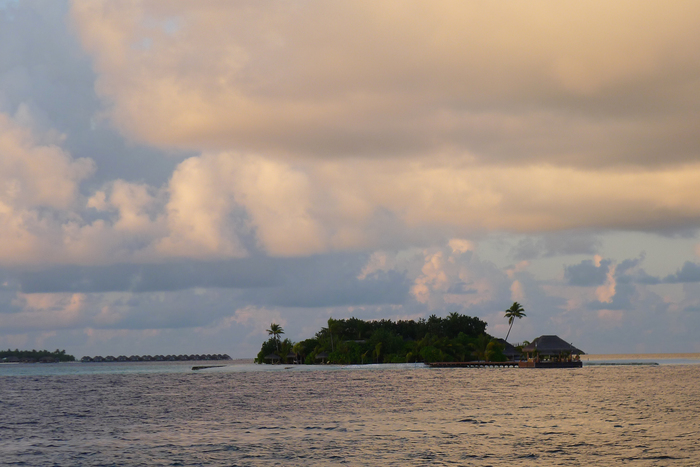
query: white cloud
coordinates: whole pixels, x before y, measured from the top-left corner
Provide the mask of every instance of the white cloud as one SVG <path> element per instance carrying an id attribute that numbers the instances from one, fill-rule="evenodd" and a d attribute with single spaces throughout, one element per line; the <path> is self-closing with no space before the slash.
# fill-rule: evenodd
<path id="1" fill-rule="evenodd" d="M 292 256 L 339 250 L 433 245 L 456 235 L 472 238 L 491 232 L 533 233 L 587 229 L 636 229 L 683 228 L 700 216 L 696 127 L 687 91 L 700 73 L 700 60 L 687 44 L 698 42 L 697 5 L 653 3 L 612 7 L 601 1 L 583 10 L 569 6 L 541 8 L 439 2 L 432 4 L 355 2 L 345 5 L 314 3 L 294 6 L 258 3 L 254 7 L 204 2 L 176 6 L 158 2 L 139 1 L 117 7 L 105 2 L 73 3 L 72 18 L 85 48 L 95 60 L 97 91 L 109 105 L 112 122 L 132 139 L 163 148 L 189 148 L 204 153 L 179 165 L 170 182 L 167 222 L 170 233 L 157 245 L 161 254 L 202 257 L 246 255 L 243 236 L 253 233 L 260 249 L 273 255 Z M 609 20 L 592 29 L 590 19 L 601 17 Z"/>
<path id="2" fill-rule="evenodd" d="M 521 282 L 517 280 L 514 280 L 510 287 L 511 293 L 511 300 L 516 301 L 522 302 L 526 298 L 524 291 L 523 286 Z"/>
<path id="3" fill-rule="evenodd" d="M 80 293 L 74 294 L 57 293 L 27 294 L 18 293 L 13 302 L 14 306 L 20 308 L 21 312 L 5 314 L 0 314 L 0 326 L 6 329 L 37 330 L 66 329 L 74 327 L 85 317 L 86 307 L 86 295 Z"/>
<path id="4" fill-rule="evenodd" d="M 20 22 L 2 24 L 1 32 L 0 113 L 0 264 L 8 274 L 0 293 L 4 343 L 51 345 L 85 339 L 84 348 L 153 348 L 187 341 L 192 330 L 207 341 L 256 348 L 271 320 L 310 334 L 327 316 L 414 317 L 458 311 L 488 319 L 493 334 L 508 332 L 502 311 L 511 299 L 525 302 L 528 318 L 512 330 L 517 339 L 553 332 L 605 346 L 627 328 L 635 340 L 696 343 L 698 298 L 691 283 L 662 298 L 658 287 L 616 280 L 614 266 L 594 286 L 568 287 L 541 264 L 541 258 L 602 252 L 604 231 L 692 230 L 700 218 L 696 80 L 700 76 L 698 6 L 692 3 L 594 1 L 582 9 L 573 4 L 482 4 L 451 2 L 254 3 L 191 2 L 186 4 L 138 0 L 117 5 L 109 2 L 72 2 L 70 18 L 90 59 L 80 54 L 63 24 L 63 6 L 19 16 Z M 23 272 L 55 265 L 107 265 L 99 275 L 128 274 L 115 293 L 18 293 Z M 472 242 L 512 232 L 537 235 L 538 241 L 523 243 L 517 266 L 505 266 L 514 258 L 479 257 Z M 244 264 L 257 271 L 250 282 L 234 260 L 219 269 L 200 262 L 248 256 Z M 74 268 L 68 276 L 87 280 L 95 291 L 112 288 L 90 276 L 90 268 Z M 33 277 L 38 289 L 55 286 L 62 267 Z M 326 265 L 313 273 L 311 263 L 338 260 L 347 277 Z M 208 274 L 202 289 L 186 290 L 199 271 Z M 161 292 L 126 293 L 130 283 Z M 667 260 L 656 269 L 674 271 L 682 262 Z M 291 276 L 295 286 L 269 292 Z M 233 280 L 214 280 L 219 271 L 233 272 Z M 105 127 L 111 124 L 130 140 L 124 141 Z M 81 286 L 64 279 L 62 291 Z M 163 164 L 173 148 L 186 150 L 177 154 Z M 658 240 L 661 252 L 674 240 Z"/>
<path id="5" fill-rule="evenodd" d="M 475 249 L 475 245 L 471 241 L 464 239 L 458 239 L 454 238 L 456 239 L 452 239 L 448 242 L 448 246 L 452 249 L 453 253 L 464 253 L 468 251 L 472 251 Z"/>
<path id="6" fill-rule="evenodd" d="M 0 113 L 0 226 L 0 263 L 36 262 L 56 255 L 52 250 L 60 244 L 60 233 L 56 231 L 56 216 L 61 216 L 75 206 L 78 196 L 78 183 L 91 174 L 94 168 L 92 161 L 85 159 L 74 160 L 65 152 L 53 144 L 44 145 L 36 141 L 31 129 L 22 126 L 5 114 Z"/>
<path id="7" fill-rule="evenodd" d="M 128 136 L 160 146 L 224 150 L 232 149 L 281 155 L 344 156 L 431 153 L 454 149 L 487 160 L 566 161 L 567 165 L 617 164 L 641 159 L 654 164 L 650 150 L 662 149 L 661 140 L 676 149 L 665 160 L 694 160 L 689 151 L 697 142 L 687 122 L 696 120 L 692 87 L 700 65 L 692 47 L 700 39 L 697 26 L 698 6 L 692 3 L 648 2 L 642 5 L 628 0 L 612 6 L 607 2 L 590 2 L 585 9 L 566 5 L 435 2 L 354 2 L 346 4 L 311 2 L 294 6 L 276 3 L 237 4 L 210 2 L 184 4 L 138 1 L 116 7 L 108 2 L 74 2 L 71 14 L 85 49 L 95 58 L 98 93 L 111 104 L 111 118 Z M 175 18 L 179 26 L 174 30 L 163 26 Z"/>
<path id="8" fill-rule="evenodd" d="M 616 265 L 610 265 L 606 277 L 606 282 L 602 285 L 596 288 L 596 296 L 599 301 L 605 303 L 611 303 L 613 298 L 616 293 L 616 282 L 615 275 Z"/>

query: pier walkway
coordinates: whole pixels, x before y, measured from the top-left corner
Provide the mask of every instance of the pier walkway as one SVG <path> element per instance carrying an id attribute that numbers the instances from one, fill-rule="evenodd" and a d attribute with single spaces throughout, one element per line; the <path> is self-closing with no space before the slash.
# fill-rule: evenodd
<path id="1" fill-rule="evenodd" d="M 475 362 L 439 362 L 427 363 L 432 368 L 475 368 L 498 367 L 518 367 L 519 363 L 517 361 L 497 362 L 491 362 L 477 361 Z"/>
<path id="2" fill-rule="evenodd" d="M 427 363 L 432 368 L 495 368 L 499 367 L 526 368 L 582 368 L 582 361 L 541 361 L 537 362 L 531 361 L 519 361 L 493 362 L 475 361 L 477 362 L 439 362 Z"/>

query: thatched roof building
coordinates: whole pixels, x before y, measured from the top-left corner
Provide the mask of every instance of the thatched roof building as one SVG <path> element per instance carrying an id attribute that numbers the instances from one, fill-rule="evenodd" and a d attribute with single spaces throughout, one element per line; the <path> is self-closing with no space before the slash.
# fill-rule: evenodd
<path id="1" fill-rule="evenodd" d="M 522 353 L 516 348 L 505 340 L 506 339 L 496 338 L 495 340 L 500 344 L 504 346 L 503 354 L 510 360 L 518 360 L 522 358 Z"/>
<path id="2" fill-rule="evenodd" d="M 325 363 L 329 356 L 329 355 L 327 352 L 323 351 L 319 353 L 318 353 L 315 358 L 322 361 L 322 363 Z"/>
<path id="3" fill-rule="evenodd" d="M 292 352 L 290 351 L 287 355 L 286 360 L 287 362 L 298 363 L 299 363 L 298 359 L 299 355 L 294 352 Z"/>
<path id="4" fill-rule="evenodd" d="M 264 360 L 270 360 L 271 363 L 278 363 L 281 358 L 277 355 L 273 353 L 271 353 L 264 357 Z"/>
<path id="5" fill-rule="evenodd" d="M 586 353 L 581 350 L 568 343 L 556 335 L 544 335 L 535 339 L 528 345 L 522 348 L 524 353 L 531 353 L 537 351 L 542 356 L 554 356 L 564 354 L 580 355 Z"/>

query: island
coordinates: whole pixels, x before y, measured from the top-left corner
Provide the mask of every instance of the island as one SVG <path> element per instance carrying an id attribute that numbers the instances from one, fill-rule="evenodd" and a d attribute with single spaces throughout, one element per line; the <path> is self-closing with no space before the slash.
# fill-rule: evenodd
<path id="1" fill-rule="evenodd" d="M 7 351 L 0 351 L 0 363 L 49 363 L 68 362 L 75 361 L 75 357 L 66 353 L 65 350 L 56 350 L 53 352 L 46 350 L 17 350 L 19 349 L 12 350 L 8 349 Z"/>
<path id="2" fill-rule="evenodd" d="M 391 321 L 386 319 L 366 321 L 357 318 L 341 319 L 329 319 L 326 327 L 322 327 L 314 337 L 297 342 L 281 338 L 285 330 L 278 324 L 272 322 L 268 331 L 269 339 L 263 343 L 254 363 L 261 364 L 308 364 L 424 363 L 436 368 L 463 367 L 575 368 L 581 367 L 580 355 L 584 352 L 555 335 L 543 335 L 532 341 L 513 346 L 504 339 L 496 338 L 486 333 L 486 323 L 478 318 L 452 312 L 445 319 L 432 315 L 428 319 Z M 516 302 L 505 313 L 512 328 L 513 319 L 525 316 L 522 306 Z"/>
<path id="3" fill-rule="evenodd" d="M 497 339 L 485 332 L 487 323 L 476 317 L 471 317 L 454 312 L 443 318 L 432 315 L 427 319 L 390 321 L 386 319 L 366 321 L 357 318 L 341 319 L 330 318 L 325 326 L 311 338 L 296 342 L 281 338 L 284 331 L 280 325 L 272 323 L 268 331 L 269 339 L 263 343 L 254 362 L 261 364 L 323 364 L 327 363 L 346 364 L 434 362 L 458 362 L 480 360 L 507 361 L 505 341 Z"/>

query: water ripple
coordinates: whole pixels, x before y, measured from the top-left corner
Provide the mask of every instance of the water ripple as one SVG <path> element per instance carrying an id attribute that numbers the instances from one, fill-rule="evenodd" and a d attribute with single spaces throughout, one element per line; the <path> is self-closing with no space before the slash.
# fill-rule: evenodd
<path id="1" fill-rule="evenodd" d="M 83 374 L 0 377 L 0 463 L 4 465 L 251 465 L 431 465 L 518 466 L 583 465 L 700 466 L 700 366 L 682 366 L 636 367 L 587 366 L 579 370 L 544 371 L 509 369 L 478 371 L 470 369 L 429 370 L 407 366 L 384 370 L 312 371 L 250 371 L 246 372 Z"/>

